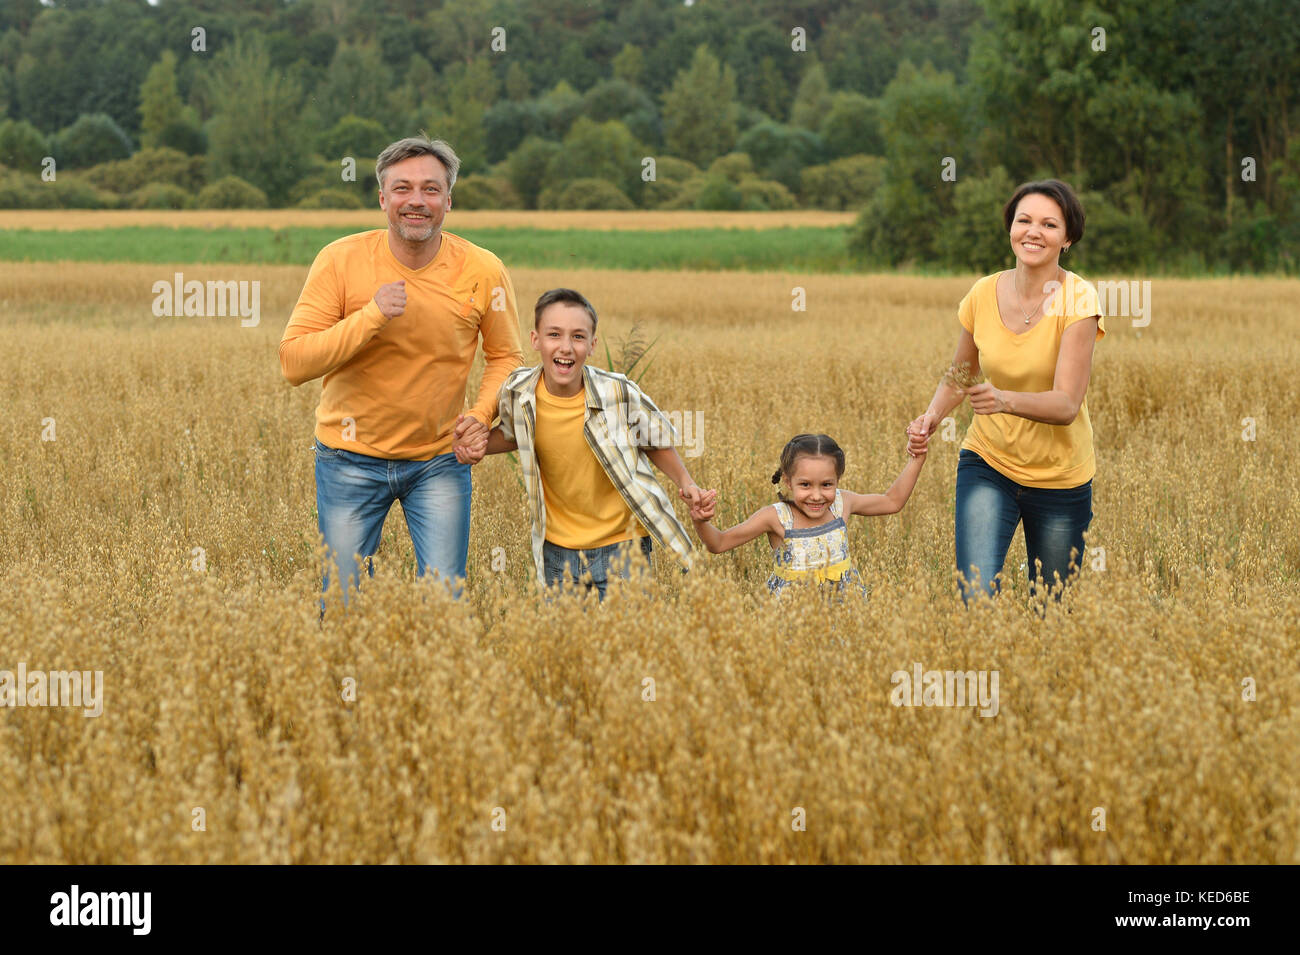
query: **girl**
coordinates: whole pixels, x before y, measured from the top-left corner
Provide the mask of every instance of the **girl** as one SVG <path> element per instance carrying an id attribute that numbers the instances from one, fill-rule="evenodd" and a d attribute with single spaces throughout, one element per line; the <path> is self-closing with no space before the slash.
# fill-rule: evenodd
<path id="1" fill-rule="evenodd" d="M 764 507 L 737 526 L 721 532 L 710 523 L 715 514 L 716 490 L 708 490 L 690 512 L 698 535 L 710 553 L 722 553 L 749 542 L 765 532 L 773 551 L 774 567 L 766 585 L 773 594 L 780 594 L 795 580 L 833 584 L 838 593 L 851 585 L 865 596 L 865 588 L 850 558 L 845 517 L 853 514 L 869 516 L 898 513 L 910 496 L 924 461 L 925 449 L 917 451 L 886 494 L 857 494 L 837 487 L 845 466 L 845 455 L 836 442 L 826 434 L 800 434 L 790 440 L 782 451 L 780 467 L 771 479 L 783 489 L 779 502 Z"/>

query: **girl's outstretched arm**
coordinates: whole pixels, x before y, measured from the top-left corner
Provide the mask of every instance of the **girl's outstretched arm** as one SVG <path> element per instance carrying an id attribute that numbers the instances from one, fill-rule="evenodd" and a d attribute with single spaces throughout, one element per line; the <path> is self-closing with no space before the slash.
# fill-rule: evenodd
<path id="1" fill-rule="evenodd" d="M 924 450 L 910 457 L 904 469 L 885 494 L 859 494 L 846 491 L 842 492 L 845 502 L 845 515 L 875 516 L 893 514 L 901 510 L 910 496 L 922 468 L 926 455 Z"/>
<path id="2" fill-rule="evenodd" d="M 714 554 L 722 553 L 749 542 L 766 532 L 781 533 L 781 524 L 775 508 L 769 505 L 762 508 L 740 524 L 722 532 L 710 523 L 714 513 L 714 498 L 711 493 L 699 507 L 690 509 L 696 531 L 708 551 Z"/>

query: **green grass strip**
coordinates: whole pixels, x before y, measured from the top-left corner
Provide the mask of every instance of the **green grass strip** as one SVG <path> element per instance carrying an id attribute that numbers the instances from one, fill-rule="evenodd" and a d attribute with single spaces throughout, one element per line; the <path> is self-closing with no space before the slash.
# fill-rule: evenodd
<path id="1" fill-rule="evenodd" d="M 457 234 L 496 253 L 509 267 L 561 268 L 662 269 L 845 272 L 854 270 L 846 251 L 846 227 L 793 227 L 772 229 L 689 229 L 665 231 L 550 230 L 527 228 L 492 228 L 465 230 Z M 321 248 L 337 238 L 360 230 L 348 227 L 214 228 L 127 227 L 92 230 L 0 230 L 0 260 L 211 264 L 280 264 L 309 265 Z"/>

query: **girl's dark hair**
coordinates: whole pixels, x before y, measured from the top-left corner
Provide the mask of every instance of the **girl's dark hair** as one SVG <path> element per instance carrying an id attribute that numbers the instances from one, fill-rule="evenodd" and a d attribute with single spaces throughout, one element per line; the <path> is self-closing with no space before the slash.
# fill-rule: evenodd
<path id="1" fill-rule="evenodd" d="M 837 479 L 842 477 L 845 467 L 845 455 L 839 445 L 829 435 L 804 433 L 797 435 L 786 444 L 782 452 L 780 466 L 772 475 L 772 483 L 779 485 L 782 477 L 792 474 L 798 457 L 803 456 L 824 456 L 832 458 L 835 462 Z M 778 492 L 778 497 L 782 502 L 790 503 L 783 494 Z"/>
<path id="2" fill-rule="evenodd" d="M 1085 215 L 1081 202 L 1068 184 L 1056 179 L 1027 182 L 1018 187 L 1004 208 L 1003 214 L 1006 231 L 1009 232 L 1019 203 L 1026 195 L 1033 194 L 1045 195 L 1055 201 L 1061 209 L 1065 219 L 1066 238 L 1072 245 L 1080 240 L 1084 235 Z"/>

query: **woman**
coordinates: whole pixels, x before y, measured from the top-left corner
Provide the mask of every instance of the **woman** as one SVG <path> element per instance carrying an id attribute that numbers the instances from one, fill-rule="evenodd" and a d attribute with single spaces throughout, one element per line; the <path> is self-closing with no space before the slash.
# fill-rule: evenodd
<path id="1" fill-rule="evenodd" d="M 953 362 L 954 369 L 987 376 L 988 381 L 965 388 L 953 383 L 951 374 L 941 382 L 926 412 L 908 425 L 909 453 L 924 450 L 937 425 L 968 396 L 976 416 L 959 451 L 956 490 L 955 546 L 964 602 L 981 592 L 991 596 L 1000 589 L 999 575 L 1017 525 L 1023 520 L 1031 591 L 1036 589 L 1037 570 L 1049 586 L 1083 564 L 1084 533 L 1091 522 L 1091 483 L 1095 469 L 1092 432 L 1085 399 L 1095 342 L 1106 333 L 1095 288 L 1059 266 L 1059 257 L 1083 236 L 1085 214 L 1072 188 L 1056 179 L 1020 185 L 1003 210 L 1016 268 L 981 278 L 961 301 L 957 315 L 962 328 Z"/>

